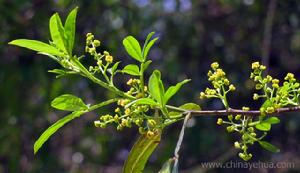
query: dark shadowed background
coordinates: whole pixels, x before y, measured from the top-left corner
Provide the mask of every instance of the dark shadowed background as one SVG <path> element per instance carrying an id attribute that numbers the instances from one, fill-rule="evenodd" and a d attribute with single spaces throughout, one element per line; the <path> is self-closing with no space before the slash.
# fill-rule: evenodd
<path id="1" fill-rule="evenodd" d="M 185 86 L 172 102 L 175 106 L 188 101 L 199 103 L 203 109 L 222 109 L 220 101 L 200 101 L 198 95 L 208 84 L 206 74 L 211 62 L 218 61 L 227 73 L 229 78 L 237 87 L 237 91 L 229 96 L 231 107 L 238 108 L 247 105 L 254 109 L 262 103 L 252 101 L 253 85 L 249 79 L 251 61 L 264 61 L 269 67 L 269 73 L 277 78 L 283 78 L 288 71 L 296 74 L 300 79 L 300 1 L 296 0 L 285 1 L 281 0 L 176 0 L 120 0 L 53 0 L 49 1 L 35 0 L 0 0 L 0 152 L 0 173 L 68 173 L 118 173 L 131 147 L 138 136 L 137 129 L 128 129 L 118 132 L 113 128 L 99 129 L 94 127 L 93 122 L 101 112 L 108 112 L 113 109 L 108 107 L 99 111 L 87 114 L 65 126 L 46 143 L 36 156 L 33 155 L 33 143 L 46 128 L 67 113 L 62 111 L 57 111 L 50 107 L 51 99 L 65 93 L 70 93 L 81 97 L 87 103 L 96 103 L 104 100 L 111 93 L 78 76 L 57 79 L 46 71 L 59 66 L 55 62 L 44 56 L 38 55 L 31 51 L 6 45 L 9 41 L 19 38 L 35 39 L 45 41 L 49 40 L 48 20 L 55 11 L 65 17 L 74 6 L 79 6 L 75 52 L 79 55 L 84 54 L 85 34 L 91 32 L 102 41 L 102 47 L 112 52 L 113 56 L 123 61 L 123 65 L 133 61 L 125 54 L 121 39 L 130 34 L 136 36 L 141 42 L 150 31 L 155 31 L 160 39 L 150 54 L 153 63 L 148 72 L 148 76 L 155 67 L 162 71 L 163 79 L 169 85 L 189 77 L 193 81 Z M 181 152 L 180 169 L 188 173 L 193 172 L 232 172 L 232 169 L 201 169 L 201 163 L 220 160 L 224 162 L 229 161 L 241 161 L 232 147 L 234 141 L 238 139 L 236 135 L 228 134 L 224 128 L 216 125 L 216 117 L 199 117 L 192 120 L 186 134 Z M 296 167 L 292 169 L 257 169 L 250 171 L 246 169 L 237 169 L 233 172 L 292 172 L 300 172 L 300 117 L 299 113 L 282 114 L 282 123 L 275 125 L 267 139 L 282 149 L 278 154 L 269 153 L 256 145 L 250 149 L 254 156 L 253 161 L 272 162 L 294 162 Z M 165 160 L 172 156 L 176 143 L 181 123 L 177 123 L 164 130 L 162 142 L 152 156 L 145 172 L 157 172 Z M 127 80 L 120 77 L 117 82 L 121 85 Z"/>

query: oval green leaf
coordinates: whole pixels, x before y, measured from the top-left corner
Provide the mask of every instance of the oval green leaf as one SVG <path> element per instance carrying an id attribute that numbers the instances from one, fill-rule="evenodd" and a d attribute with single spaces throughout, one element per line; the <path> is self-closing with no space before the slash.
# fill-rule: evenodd
<path id="1" fill-rule="evenodd" d="M 155 69 L 149 79 L 148 86 L 150 93 L 151 96 L 163 107 L 164 107 L 164 87 L 161 80 L 161 76 L 160 71 L 156 70 Z"/>
<path id="2" fill-rule="evenodd" d="M 149 98 L 140 98 L 142 99 L 138 99 L 131 102 L 126 105 L 125 108 L 127 108 L 134 104 L 137 105 L 144 105 L 157 106 L 157 103 L 153 100 Z"/>
<path id="3" fill-rule="evenodd" d="M 55 108 L 60 110 L 73 111 L 87 110 L 88 108 L 88 106 L 79 98 L 73 95 L 69 94 L 65 94 L 56 98 L 51 102 L 51 106 Z"/>
<path id="4" fill-rule="evenodd" d="M 255 125 L 256 129 L 263 131 L 270 131 L 271 127 L 271 124 L 265 122 L 261 122 L 261 123 L 256 125 L 256 127 Z"/>
<path id="5" fill-rule="evenodd" d="M 67 49 L 68 45 L 67 41 L 65 37 L 65 33 L 64 28 L 62 24 L 61 20 L 58 14 L 59 13 L 55 13 L 50 19 L 49 24 L 50 33 L 52 40 L 54 43 L 58 48 L 66 53 L 68 53 Z"/>
<path id="6" fill-rule="evenodd" d="M 271 117 L 263 121 L 270 124 L 276 124 L 280 123 L 280 119 L 276 117 Z"/>
<path id="7" fill-rule="evenodd" d="M 132 36 L 128 36 L 123 40 L 123 44 L 125 49 L 130 56 L 135 59 L 139 61 L 140 62 L 142 62 L 143 61 L 141 48 L 140 45 L 136 39 Z"/>
<path id="8" fill-rule="evenodd" d="M 189 79 L 187 79 L 183 81 L 179 83 L 178 83 L 174 86 L 169 87 L 165 94 L 164 95 L 164 104 L 166 104 L 172 96 L 176 94 L 181 87 L 185 84 L 191 80 Z"/>
<path id="9" fill-rule="evenodd" d="M 124 73 L 135 76 L 139 76 L 140 75 L 139 71 L 139 67 L 138 66 L 133 64 L 128 64 L 130 65 L 125 66 L 122 71 Z"/>

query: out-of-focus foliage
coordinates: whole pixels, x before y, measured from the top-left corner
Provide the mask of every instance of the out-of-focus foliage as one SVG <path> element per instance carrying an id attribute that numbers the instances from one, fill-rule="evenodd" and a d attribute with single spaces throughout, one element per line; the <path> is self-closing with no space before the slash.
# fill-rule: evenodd
<path id="1" fill-rule="evenodd" d="M 228 77 L 236 85 L 237 91 L 229 97 L 231 104 L 238 107 L 252 102 L 252 82 L 247 80 L 250 74 L 249 64 L 254 61 L 260 61 L 264 26 L 269 1 L 247 0 L 163 0 L 128 0 L 124 1 L 110 0 L 97 1 L 69 0 L 44 1 L 40 0 L 0 0 L 0 116 L 0 172 L 41 172 L 45 173 L 62 172 L 108 172 L 120 172 L 123 163 L 136 137 L 136 130 L 126 130 L 121 133 L 116 133 L 115 129 L 95 129 L 92 121 L 99 116 L 92 113 L 67 125 L 47 143 L 38 155 L 33 156 L 32 145 L 43 130 L 58 119 L 66 115 L 62 112 L 53 110 L 49 105 L 50 101 L 57 96 L 68 92 L 84 98 L 84 103 L 92 103 L 111 96 L 93 84 L 78 77 L 54 79 L 54 75 L 45 71 L 58 67 L 55 63 L 44 57 L 22 49 L 8 46 L 7 42 L 19 38 L 42 39 L 51 37 L 48 33 L 48 19 L 56 11 L 66 14 L 77 5 L 80 9 L 77 24 L 77 31 L 74 50 L 78 54 L 84 54 L 85 33 L 92 32 L 102 41 L 102 45 L 116 57 L 122 58 L 124 62 L 131 62 L 122 48 L 122 39 L 129 34 L 137 36 L 141 40 L 151 31 L 156 31 L 160 38 L 150 55 L 154 65 L 161 70 L 165 77 L 164 82 L 174 83 L 185 78 L 193 79 L 183 91 L 175 96 L 175 105 L 187 101 L 198 101 L 204 109 L 219 109 L 222 103 L 213 101 L 205 104 L 198 100 L 198 93 L 206 87 L 206 72 L 211 62 L 216 61 L 220 62 L 228 73 Z M 283 78 L 287 71 L 294 72 L 299 79 L 300 59 L 300 25 L 299 21 L 300 3 L 296 0 L 278 1 L 272 33 L 269 74 L 277 78 Z M 215 125 L 216 117 L 202 117 L 190 121 L 181 153 L 180 167 L 184 169 L 192 169 L 202 162 L 211 161 L 226 153 L 233 140 L 220 128 Z M 296 114 L 283 115 L 282 124 L 274 128 L 267 139 L 281 148 L 281 153 L 272 155 L 267 152 L 257 153 L 255 160 L 270 161 L 299 161 L 299 128 L 300 119 Z M 164 161 L 168 159 L 173 152 L 178 134 L 180 124 L 175 124 L 162 134 L 162 142 L 148 163 L 148 172 L 158 171 Z M 228 170 L 214 170 L 211 172 L 232 172 Z M 109 112 L 114 109 L 106 108 L 100 112 Z M 235 155 L 229 159 L 238 160 Z M 257 104 L 251 106 L 257 109 Z"/>

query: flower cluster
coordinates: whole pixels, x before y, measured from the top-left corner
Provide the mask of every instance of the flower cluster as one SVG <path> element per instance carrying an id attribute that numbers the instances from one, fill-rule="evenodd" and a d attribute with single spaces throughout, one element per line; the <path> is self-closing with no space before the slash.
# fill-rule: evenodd
<path id="1" fill-rule="evenodd" d="M 134 79 L 130 78 L 127 82 L 127 85 L 131 86 L 130 87 L 130 88 L 127 92 L 127 94 L 133 96 L 138 99 L 139 98 L 143 97 L 147 97 L 148 95 L 148 90 L 147 86 L 144 86 L 144 88 L 141 88 L 141 83 L 140 79 Z"/>
<path id="2" fill-rule="evenodd" d="M 248 152 L 249 145 L 253 145 L 258 139 L 255 137 L 257 137 L 257 133 L 254 128 L 253 125 L 252 121 L 252 117 L 247 116 L 247 115 L 238 114 L 234 116 L 232 115 L 228 115 L 228 121 L 221 119 L 223 118 L 218 118 L 217 120 L 217 124 L 220 125 L 227 125 L 227 128 L 226 128 L 229 133 L 233 132 L 237 132 L 239 133 L 241 137 L 240 141 L 238 141 L 234 142 L 234 147 L 241 150 L 240 154 L 239 152 L 239 157 L 246 161 L 250 160 L 252 158 L 252 154 Z M 243 107 L 242 110 L 247 111 L 249 111 L 249 107 Z"/>
<path id="3" fill-rule="evenodd" d="M 252 63 L 252 70 L 253 70 L 250 76 L 250 78 L 254 80 L 255 83 L 256 81 L 255 89 L 258 90 L 262 90 L 262 94 L 254 93 L 253 97 L 254 101 L 260 98 L 265 98 L 266 100 L 265 104 L 260 108 L 260 110 L 263 114 L 267 113 L 268 114 L 275 112 L 278 108 L 289 105 L 298 105 L 299 103 L 300 90 L 300 86 L 299 84 L 292 73 L 288 73 L 284 79 L 283 85 L 281 86 L 279 80 L 274 78 L 273 77 L 269 75 L 263 76 L 263 71 L 267 68 L 264 66 L 259 64 L 259 62 L 256 62 Z"/>
<path id="4" fill-rule="evenodd" d="M 101 53 L 97 52 L 97 48 L 99 47 L 101 43 L 99 40 L 95 39 L 94 40 L 94 35 L 90 33 L 87 33 L 86 36 L 86 42 L 85 51 L 92 56 L 93 56 L 96 62 L 96 65 L 94 66 L 90 66 L 89 68 L 89 72 L 93 74 L 97 73 L 101 73 L 105 79 L 108 83 L 112 84 L 113 76 L 114 75 L 110 67 L 112 67 L 114 58 L 113 57 L 108 51 L 103 51 L 103 53 Z M 111 76 L 112 77 L 107 77 L 110 75 L 106 72 L 109 72 Z"/>
<path id="5" fill-rule="evenodd" d="M 207 75 L 208 75 L 208 79 L 212 84 L 213 88 L 206 88 L 206 90 L 205 91 L 200 93 L 200 99 L 211 98 L 220 98 L 222 101 L 225 107 L 227 108 L 229 107 L 226 96 L 229 91 L 233 91 L 236 89 L 234 85 L 230 83 L 230 82 L 226 76 L 226 74 L 220 67 L 219 69 L 219 64 L 216 62 L 215 62 L 211 64 L 212 72 L 210 69 L 209 71 Z"/>
<path id="6" fill-rule="evenodd" d="M 246 161 L 252 158 L 252 154 L 248 152 L 249 146 L 258 143 L 264 148 L 275 153 L 277 151 L 275 146 L 267 142 L 262 140 L 270 130 L 272 125 L 281 122 L 277 117 L 268 117 L 265 115 L 274 113 L 279 108 L 290 105 L 299 105 L 300 89 L 300 85 L 295 78 L 294 74 L 290 73 L 287 74 L 282 85 L 279 80 L 269 75 L 264 75 L 263 73 L 267 66 L 261 65 L 258 61 L 251 64 L 252 70 L 250 78 L 254 80 L 256 90 L 261 90 L 262 94 L 254 93 L 253 97 L 254 101 L 262 97 L 265 101 L 260 108 L 261 115 L 257 118 L 248 115 L 249 107 L 243 107 L 241 114 L 233 115 L 228 115 L 226 120 L 219 118 L 217 120 L 217 125 L 226 125 L 226 128 L 229 133 L 236 132 L 240 135 L 240 140 L 235 142 L 234 143 L 235 148 L 240 149 L 239 157 Z M 203 92 L 200 93 L 200 98 L 217 98 L 221 99 L 226 109 L 229 110 L 230 108 L 227 101 L 226 94 L 230 91 L 234 91 L 235 88 L 226 77 L 226 73 L 220 68 L 218 63 L 212 63 L 211 66 L 212 70 L 208 71 L 208 79 L 212 84 L 213 88 L 208 88 Z"/>
<path id="7" fill-rule="evenodd" d="M 149 137 L 155 135 L 158 131 L 158 127 L 162 123 L 158 116 L 156 119 L 152 116 L 148 116 L 147 114 L 150 109 L 150 105 L 140 105 L 130 104 L 131 100 L 122 98 L 118 100 L 116 108 L 113 115 L 108 114 L 100 116 L 99 120 L 94 121 L 95 126 L 103 128 L 110 124 L 115 124 L 117 129 L 117 130 L 121 130 L 126 127 L 130 128 L 134 125 L 139 126 L 139 133 L 145 134 Z M 137 99 L 144 97 L 148 97 L 149 94 L 147 86 L 141 87 L 141 80 L 139 79 L 131 78 L 125 83 L 130 87 L 126 94 L 133 97 Z"/>
<path id="8" fill-rule="evenodd" d="M 159 123 L 157 119 L 151 117 L 146 114 L 149 110 L 149 106 L 145 105 L 138 105 L 140 106 L 134 105 L 134 104 L 128 107 L 127 106 L 129 102 L 130 104 L 130 100 L 126 99 L 119 99 L 117 103 L 118 107 L 115 110 L 113 115 L 108 114 L 100 116 L 99 120 L 95 121 L 94 122 L 95 126 L 98 127 L 104 128 L 108 125 L 111 124 L 115 124 L 117 129 L 117 130 L 121 130 L 126 127 L 131 128 L 133 124 L 139 127 L 139 131 L 141 134 L 145 134 L 149 137 L 153 136 L 158 130 L 156 127 L 158 123 Z"/>

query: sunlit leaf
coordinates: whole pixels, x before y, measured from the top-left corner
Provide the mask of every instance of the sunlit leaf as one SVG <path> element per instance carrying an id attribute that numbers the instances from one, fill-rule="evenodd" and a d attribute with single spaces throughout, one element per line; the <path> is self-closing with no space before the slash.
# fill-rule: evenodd
<path id="1" fill-rule="evenodd" d="M 263 131 L 269 131 L 271 128 L 271 124 L 265 122 L 261 122 L 261 123 L 256 125 L 256 127 L 255 125 L 256 129 Z"/>
<path id="2" fill-rule="evenodd" d="M 128 64 L 130 65 L 125 66 L 122 71 L 124 73 L 129 74 L 135 76 L 139 76 L 140 75 L 139 71 L 139 67 L 138 66 L 133 64 Z"/>
<path id="3" fill-rule="evenodd" d="M 111 74 L 115 74 L 115 72 L 116 72 L 118 67 L 120 63 L 120 62 L 121 61 L 117 62 L 111 67 L 109 71 L 110 71 Z"/>
<path id="4" fill-rule="evenodd" d="M 37 152 L 42 146 L 49 138 L 51 136 L 59 129 L 67 123 L 74 119 L 75 118 L 80 117 L 86 111 L 78 111 L 74 112 L 57 121 L 57 122 L 52 125 L 42 133 L 42 134 L 34 144 L 34 153 L 36 154 Z"/>
<path id="5" fill-rule="evenodd" d="M 191 80 L 187 79 L 183 81 L 179 83 L 178 83 L 174 86 L 169 87 L 165 94 L 164 95 L 164 104 L 166 104 L 172 96 L 178 92 L 178 91 L 182 86 L 183 85 L 190 81 Z"/>
<path id="6" fill-rule="evenodd" d="M 79 98 L 73 95 L 68 94 L 64 94 L 56 98 L 51 102 L 51 106 L 55 108 L 60 110 L 75 111 L 84 110 L 88 109 L 87 105 L 85 105 L 83 101 Z"/>
<path id="7" fill-rule="evenodd" d="M 146 59 L 148 55 L 149 51 L 154 44 L 158 39 L 159 38 L 155 38 L 149 42 L 145 48 L 144 52 L 143 53 L 143 58 Z"/>
<path id="8" fill-rule="evenodd" d="M 146 135 L 141 135 L 134 145 L 130 152 L 128 157 L 126 161 L 125 162 L 123 169 L 123 173 L 139 173 L 143 172 L 145 166 L 148 160 L 148 159 L 155 149 L 159 143 L 161 138 L 161 134 L 159 133 L 158 133 L 151 137 L 147 137 Z"/>
<path id="9" fill-rule="evenodd" d="M 67 18 L 64 26 L 65 33 L 66 39 L 67 37 L 68 47 L 68 51 L 71 56 L 72 54 L 72 52 L 75 39 L 76 23 L 76 19 L 78 8 L 77 6 L 76 8 L 72 10 L 69 14 Z"/>
<path id="10" fill-rule="evenodd" d="M 147 36 L 144 44 L 142 52 L 143 58 L 143 60 L 146 60 L 148 53 L 150 49 L 157 40 L 159 38 L 155 38 L 151 40 L 152 36 L 156 33 L 154 32 L 150 32 Z"/>
<path id="11" fill-rule="evenodd" d="M 134 104 L 137 105 L 145 105 L 156 106 L 157 104 L 155 101 L 149 98 L 140 98 L 142 99 L 138 99 L 131 102 L 125 106 L 126 108 L 129 107 Z"/>
<path id="12" fill-rule="evenodd" d="M 63 53 L 59 51 L 59 50 L 52 46 L 43 42 L 38 41 L 34 40 L 22 39 L 16 39 L 18 40 L 14 40 L 8 43 L 11 45 L 14 45 L 22 47 L 33 50 L 38 52 L 42 52 L 53 55 L 62 57 L 63 55 Z"/>
<path id="13" fill-rule="evenodd" d="M 198 104 L 194 103 L 188 103 L 184 104 L 178 107 L 185 110 L 191 110 L 196 111 L 201 110 L 201 108 Z M 184 112 L 172 111 L 167 114 L 171 117 L 173 117 L 178 116 L 182 114 Z"/>
<path id="14" fill-rule="evenodd" d="M 140 45 L 136 39 L 132 36 L 128 36 L 123 40 L 123 44 L 128 54 L 133 58 L 141 62 L 143 61 L 143 59 Z"/>
<path id="15" fill-rule="evenodd" d="M 152 74 L 149 79 L 148 86 L 151 96 L 158 102 L 159 102 L 162 107 L 164 104 L 164 88 L 163 84 L 161 80 L 161 75 L 159 71 L 158 70 L 154 70 Z"/>
<path id="16" fill-rule="evenodd" d="M 271 118 L 267 118 L 267 119 L 262 122 L 265 122 L 271 124 L 276 124 L 280 123 L 280 119 L 276 117 L 269 117 Z"/>
<path id="17" fill-rule="evenodd" d="M 49 23 L 49 27 L 52 40 L 54 43 L 58 48 L 66 53 L 68 53 L 67 49 L 68 45 L 67 45 L 68 43 L 65 37 L 65 33 L 64 28 L 62 24 L 61 20 L 58 14 L 59 13 L 55 13 L 50 19 Z"/>
<path id="18" fill-rule="evenodd" d="M 150 60 L 146 61 L 143 65 L 143 69 L 146 70 L 152 62 L 153 61 Z"/>

